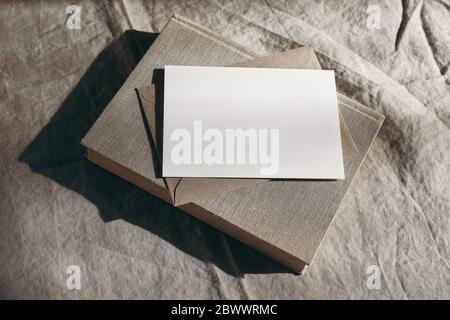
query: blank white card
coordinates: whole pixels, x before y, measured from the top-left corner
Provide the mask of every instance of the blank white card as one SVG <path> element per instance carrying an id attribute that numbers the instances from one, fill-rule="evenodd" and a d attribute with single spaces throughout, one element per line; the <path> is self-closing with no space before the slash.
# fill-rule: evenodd
<path id="1" fill-rule="evenodd" d="M 344 171 L 334 71 L 288 69 L 217 67 L 166 66 L 164 86 L 163 161 L 163 177 L 273 178 L 294 179 L 344 179 Z"/>

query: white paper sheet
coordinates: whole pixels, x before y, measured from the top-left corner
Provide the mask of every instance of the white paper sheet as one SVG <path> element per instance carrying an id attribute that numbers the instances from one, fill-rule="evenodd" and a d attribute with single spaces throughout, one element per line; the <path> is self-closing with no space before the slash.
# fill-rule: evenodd
<path id="1" fill-rule="evenodd" d="M 165 66 L 164 108 L 163 159 L 163 177 L 219 177 L 244 178 L 323 179 L 344 179 L 344 173 L 334 72 L 329 70 L 271 69 L 261 68 L 195 67 L 187 66 Z"/>

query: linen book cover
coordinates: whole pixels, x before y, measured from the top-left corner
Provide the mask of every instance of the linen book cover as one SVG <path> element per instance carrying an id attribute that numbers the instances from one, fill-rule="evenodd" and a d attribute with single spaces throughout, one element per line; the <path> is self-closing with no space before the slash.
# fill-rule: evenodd
<path id="1" fill-rule="evenodd" d="M 343 96 L 339 96 L 339 107 L 357 151 L 344 161 L 346 179 L 337 181 L 268 181 L 243 188 L 239 188 L 219 193 L 212 197 L 181 204 L 179 208 L 212 225 L 277 260 L 295 271 L 302 271 L 305 266 L 310 263 L 334 216 L 350 184 L 376 135 L 383 120 L 383 116 L 360 104 Z M 135 89 L 151 84 L 154 70 L 162 68 L 166 65 L 192 65 L 225 66 L 235 64 L 255 57 L 252 53 L 178 16 L 174 16 L 169 22 L 119 91 L 81 142 L 87 147 L 90 160 L 165 200 L 172 202 L 169 185 L 157 172 L 157 156 L 148 134 Z"/>

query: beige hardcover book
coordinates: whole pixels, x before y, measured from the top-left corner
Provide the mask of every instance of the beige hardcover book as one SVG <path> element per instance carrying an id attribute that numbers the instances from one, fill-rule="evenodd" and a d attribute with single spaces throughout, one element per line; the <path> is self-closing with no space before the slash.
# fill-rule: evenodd
<path id="1" fill-rule="evenodd" d="M 83 140 L 82 144 L 87 147 L 89 159 L 110 171 L 151 193 L 179 207 L 183 210 L 275 259 L 295 271 L 300 272 L 310 263 L 322 240 L 348 188 L 378 132 L 383 120 L 382 115 L 344 96 L 339 95 L 339 106 L 342 118 L 341 127 L 342 135 L 348 134 L 346 140 L 349 144 L 344 149 L 345 180 L 331 181 L 280 180 L 276 181 L 249 181 L 242 179 L 237 184 L 233 181 L 219 182 L 215 179 L 205 179 L 194 185 L 187 179 L 164 180 L 159 174 L 157 153 L 154 144 L 158 145 L 155 123 L 155 144 L 149 136 L 135 89 L 151 84 L 154 70 L 169 64 L 178 65 L 200 65 L 219 66 L 234 65 L 255 57 L 252 53 L 176 15 L 169 22 L 127 80 Z M 291 65 L 292 59 L 300 61 L 299 68 L 308 66 L 308 59 L 316 59 L 310 49 L 303 49 L 287 58 L 281 54 L 255 61 L 271 60 L 275 66 Z M 208 189 L 210 193 L 198 192 L 199 188 Z M 147 100 L 154 101 L 155 97 L 147 96 Z M 180 197 L 184 188 L 187 195 Z"/>

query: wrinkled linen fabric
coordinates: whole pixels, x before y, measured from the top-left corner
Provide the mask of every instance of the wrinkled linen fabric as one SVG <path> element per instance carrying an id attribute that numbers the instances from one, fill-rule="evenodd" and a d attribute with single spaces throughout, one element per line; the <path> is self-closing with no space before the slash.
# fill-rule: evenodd
<path id="1" fill-rule="evenodd" d="M 1 129 L 0 148 L 0 298 L 150 298 L 154 299 L 221 298 L 303 299 L 360 298 L 379 299 L 450 298 L 450 9 L 450 1 L 292 1 L 182 1 L 149 1 L 81 2 L 81 30 L 66 28 L 68 2 L 7 1 L 0 4 Z M 262 55 L 302 46 L 311 46 L 317 53 L 323 68 L 336 70 L 338 90 L 385 114 L 386 120 L 313 261 L 304 275 L 296 275 L 270 259 L 88 162 L 79 142 L 167 21 L 175 12 Z M 73 264 L 80 267 L 81 290 L 68 290 L 66 269 Z M 373 287 L 377 269 L 380 276 L 379 289 Z"/>

